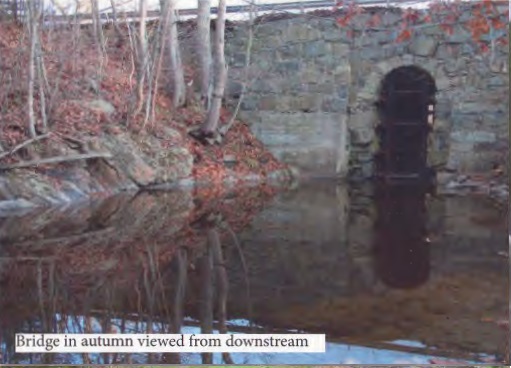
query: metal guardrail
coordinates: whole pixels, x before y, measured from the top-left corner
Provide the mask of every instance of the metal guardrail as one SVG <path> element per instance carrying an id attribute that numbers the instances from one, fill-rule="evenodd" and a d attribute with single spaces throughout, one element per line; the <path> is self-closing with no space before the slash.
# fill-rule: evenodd
<path id="1" fill-rule="evenodd" d="M 278 12 L 293 11 L 297 11 L 310 9 L 333 8 L 337 0 L 314 0 L 298 1 L 283 3 L 269 3 L 257 4 L 247 0 L 245 5 L 227 5 L 226 12 L 230 14 L 241 14 L 248 13 L 255 9 L 259 12 L 267 12 L 274 11 Z M 346 3 L 352 1 L 361 6 L 408 6 L 420 4 L 426 4 L 430 1 L 424 0 L 346 0 Z M 116 14 L 118 18 L 126 18 L 135 19 L 139 17 L 139 11 L 122 11 L 118 10 Z M 104 21 L 108 21 L 115 18 L 111 8 L 105 8 L 100 13 L 100 19 Z M 197 14 L 197 8 L 188 8 L 186 9 L 178 9 L 179 16 L 193 16 Z M 65 21 L 75 17 L 74 13 L 73 15 L 52 15 L 51 18 L 56 21 Z M 154 18 L 160 16 L 160 10 L 150 10 L 146 13 L 148 18 Z M 92 15 L 89 13 L 76 14 L 82 21 L 87 20 L 92 20 Z M 211 14 L 218 14 L 218 7 L 211 7 Z"/>

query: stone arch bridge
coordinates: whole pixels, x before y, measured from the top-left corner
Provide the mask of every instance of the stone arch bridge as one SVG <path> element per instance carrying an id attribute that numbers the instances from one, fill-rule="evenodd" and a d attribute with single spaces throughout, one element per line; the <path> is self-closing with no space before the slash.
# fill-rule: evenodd
<path id="1" fill-rule="evenodd" d="M 314 176 L 348 176 L 354 178 L 365 178 L 373 175 L 377 153 L 383 149 L 376 128 L 383 123 L 378 105 L 381 101 L 383 78 L 399 67 L 412 66 L 434 81 L 435 90 L 429 108 L 426 156 L 428 166 L 462 172 L 486 170 L 499 161 L 509 145 L 509 47 L 496 44 L 493 53 L 484 53 L 461 24 L 455 26 L 451 35 L 434 22 L 438 14 L 434 14 L 432 23 L 419 25 L 411 38 L 404 42 L 395 42 L 403 18 L 400 9 L 374 8 L 368 9 L 346 28 L 336 24 L 337 15 L 332 12 L 319 12 L 288 16 L 260 18 L 254 24 L 251 50 L 248 54 L 248 23 L 236 23 L 226 34 L 226 51 L 229 68 L 228 103 L 234 107 L 240 97 L 244 81 L 248 81 L 240 109 L 240 117 L 249 123 L 254 133 L 279 158 Z M 367 27 L 367 20 L 377 12 L 382 23 L 375 27 Z M 500 7 L 502 21 L 507 23 L 507 2 Z M 471 18 L 471 8 L 462 13 L 461 23 Z M 491 46 L 491 38 L 484 36 L 482 41 Z M 508 40 L 508 28 L 500 34 Z M 403 99 L 401 106 L 409 104 Z"/>

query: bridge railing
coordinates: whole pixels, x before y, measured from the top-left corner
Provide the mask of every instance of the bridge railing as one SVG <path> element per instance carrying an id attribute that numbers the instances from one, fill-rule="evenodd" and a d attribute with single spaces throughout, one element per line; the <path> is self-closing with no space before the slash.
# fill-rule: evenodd
<path id="1" fill-rule="evenodd" d="M 228 19 L 235 20 L 247 18 L 249 13 L 254 11 L 259 15 L 275 12 L 276 13 L 298 13 L 312 10 L 323 9 L 332 9 L 336 4 L 338 0 L 316 0 L 268 2 L 262 2 L 254 0 L 241 0 L 236 4 L 227 6 Z M 107 23 L 122 19 L 123 22 L 128 21 L 137 21 L 139 18 L 139 14 L 136 1 L 133 0 L 129 1 L 124 1 L 115 13 L 110 5 L 100 10 L 100 21 Z M 62 14 L 58 8 L 49 6 L 44 13 L 44 17 L 49 20 L 56 23 L 62 23 L 75 22 L 78 18 L 81 23 L 92 22 L 92 13 L 88 11 L 69 12 L 68 14 Z M 414 7 L 428 4 L 429 0 L 344 0 L 345 5 L 353 1 L 361 6 L 387 6 Z M 191 18 L 197 15 L 197 8 L 178 8 L 178 14 L 181 19 Z M 7 8 L 19 3 L 22 6 L 26 0 L 0 0 L 0 9 Z M 147 18 L 149 20 L 160 17 L 160 11 L 159 7 L 154 8 L 148 11 Z M 17 19 L 23 20 L 24 13 L 24 7 L 18 8 Z M 212 7 L 211 12 L 214 16 L 218 11 L 217 7 Z"/>

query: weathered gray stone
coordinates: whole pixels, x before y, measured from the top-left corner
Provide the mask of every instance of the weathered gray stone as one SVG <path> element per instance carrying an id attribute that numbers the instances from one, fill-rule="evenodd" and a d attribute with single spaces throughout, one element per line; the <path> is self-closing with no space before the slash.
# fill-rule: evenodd
<path id="1" fill-rule="evenodd" d="M 381 60 L 384 55 L 384 52 L 380 49 L 373 47 L 366 47 L 361 50 L 360 51 L 360 58 L 364 60 L 374 61 Z"/>
<path id="2" fill-rule="evenodd" d="M 258 79 L 251 83 L 249 88 L 251 92 L 260 93 L 272 93 L 278 92 L 278 86 L 277 86 L 270 80 Z"/>
<path id="3" fill-rule="evenodd" d="M 506 82 L 505 78 L 499 76 L 494 76 L 490 78 L 489 78 L 487 83 L 488 87 L 492 88 L 493 87 L 501 87 L 506 86 Z"/>
<path id="4" fill-rule="evenodd" d="M 246 54 L 243 52 L 236 52 L 231 58 L 231 64 L 234 66 L 244 66 L 246 62 Z"/>
<path id="5" fill-rule="evenodd" d="M 323 34 L 323 39 L 328 42 L 347 42 L 346 33 L 339 29 L 334 28 L 330 25 L 326 26 L 321 31 Z"/>
<path id="6" fill-rule="evenodd" d="M 331 53 L 333 57 L 338 58 L 346 57 L 349 54 L 350 50 L 350 46 L 339 42 L 334 42 L 336 43 L 331 43 Z M 339 59 L 336 60 L 339 62 Z"/>
<path id="7" fill-rule="evenodd" d="M 311 41 L 319 39 L 323 36 L 319 29 L 313 28 L 310 24 L 306 23 L 300 23 L 298 24 L 293 24 L 288 27 L 286 31 L 286 39 L 289 41 Z"/>
<path id="8" fill-rule="evenodd" d="M 448 34 L 445 38 L 445 42 L 452 44 L 465 44 L 471 41 L 471 36 L 469 32 L 462 27 L 460 26 L 455 26 L 452 34 Z"/>
<path id="9" fill-rule="evenodd" d="M 460 45 L 456 44 L 453 44 L 443 43 L 439 45 L 438 46 L 436 56 L 438 59 L 451 60 L 455 59 L 459 57 L 460 51 Z"/>
<path id="10" fill-rule="evenodd" d="M 253 128 L 268 138 L 269 131 L 276 136 L 267 140 L 275 143 L 271 149 L 278 157 L 287 159 L 301 167 L 310 167 L 312 160 L 334 163 L 335 151 L 313 149 L 321 143 L 315 132 L 321 123 L 311 121 L 311 116 L 321 117 L 317 109 L 329 114 L 338 114 L 341 120 L 349 105 L 351 113 L 348 124 L 351 138 L 344 145 L 358 149 L 350 152 L 352 169 L 362 175 L 371 169 L 363 161 L 378 149 L 378 142 L 373 129 L 379 123 L 374 108 L 384 75 L 399 67 L 415 65 L 427 71 L 434 79 L 437 89 L 436 119 L 428 148 L 428 160 L 442 165 L 447 163 L 455 170 L 471 169 L 470 158 L 477 154 L 478 163 L 488 159 L 494 149 L 492 141 L 508 135 L 509 107 L 508 50 L 499 48 L 493 56 L 494 62 L 490 65 L 488 55 L 482 54 L 479 46 L 472 42 L 470 35 L 463 27 L 455 27 L 452 35 L 439 27 L 442 15 L 432 14 L 432 23 L 428 26 L 422 25 L 409 42 L 395 42 L 402 18 L 402 11 L 382 10 L 381 23 L 373 28 L 366 25 L 368 13 L 357 19 L 354 27 L 341 27 L 335 23 L 335 19 L 299 16 L 258 24 L 249 71 L 253 87 L 244 99 L 244 112 Z M 240 40 L 227 50 L 227 55 L 237 58 L 247 40 Z M 242 81 L 244 69 L 231 66 L 229 75 L 233 80 Z M 489 143 L 488 153 L 476 152 L 475 145 Z M 330 134 L 339 133 L 340 119 L 337 126 L 329 125 Z M 298 141 L 303 147 L 299 150 L 288 147 Z M 470 19 L 467 12 L 461 15 L 466 20 Z M 308 126 L 297 119 L 304 119 Z"/>
<path id="11" fill-rule="evenodd" d="M 307 42 L 304 46 L 304 56 L 307 58 L 313 58 L 325 55 L 325 54 L 329 53 L 329 51 L 326 42 L 323 40 L 319 40 L 317 41 Z"/>
<path id="12" fill-rule="evenodd" d="M 289 102 L 288 108 L 285 108 L 280 111 L 289 111 L 315 112 L 320 110 L 321 104 L 321 96 L 317 94 L 307 94 L 309 95 L 304 95 L 296 97 L 291 98 Z"/>
<path id="13" fill-rule="evenodd" d="M 238 96 L 241 94 L 243 87 L 242 83 L 235 81 L 229 80 L 228 83 L 226 90 L 226 95 L 231 97 Z"/>
<path id="14" fill-rule="evenodd" d="M 450 74 L 466 74 L 468 65 L 467 63 L 467 59 L 463 58 L 457 58 L 459 59 L 455 59 L 447 60 L 444 67 L 446 72 Z"/>
<path id="15" fill-rule="evenodd" d="M 258 106 L 257 104 L 257 109 L 263 111 L 268 111 L 277 110 L 280 103 L 281 106 L 282 102 L 282 99 L 279 99 L 275 96 L 271 95 L 269 96 L 263 96 L 259 101 Z"/>
<path id="16" fill-rule="evenodd" d="M 377 122 L 377 117 L 374 111 L 360 111 L 355 114 L 350 116 L 349 123 L 349 129 L 353 130 L 374 129 L 376 120 Z"/>
<path id="17" fill-rule="evenodd" d="M 77 100 L 78 103 L 88 109 L 98 111 L 107 115 L 110 115 L 116 112 L 115 108 L 112 104 L 105 100 L 101 99 L 96 99 L 94 100 Z"/>
<path id="18" fill-rule="evenodd" d="M 328 97 L 324 99 L 322 104 L 321 109 L 324 112 L 345 112 L 347 108 L 347 101 L 344 99 L 337 98 L 333 97 Z"/>
<path id="19" fill-rule="evenodd" d="M 466 43 L 461 46 L 460 53 L 463 55 L 467 55 L 472 56 L 476 52 L 473 44 Z"/>
<path id="20" fill-rule="evenodd" d="M 357 145 L 365 145 L 369 144 L 373 141 L 374 137 L 374 129 L 361 128 L 359 129 L 354 129 L 351 131 L 352 135 L 352 144 Z"/>
<path id="21" fill-rule="evenodd" d="M 259 105 L 259 101 L 255 99 L 248 98 L 244 98 L 241 104 L 240 108 L 243 110 L 252 111 L 250 110 L 255 110 L 257 109 Z"/>
<path id="22" fill-rule="evenodd" d="M 442 120 L 449 119 L 452 113 L 452 105 L 450 101 L 446 99 L 439 99 L 436 104 L 435 107 L 435 116 L 437 120 Z"/>
<path id="23" fill-rule="evenodd" d="M 491 132 L 483 131 L 456 131 L 451 133 L 451 138 L 456 141 L 463 143 L 468 143 L 472 144 L 477 143 L 491 143 L 496 142 L 497 138 L 495 133 Z"/>
<path id="24" fill-rule="evenodd" d="M 128 175 L 128 177 L 138 185 L 142 186 L 146 186 L 155 182 L 157 177 L 156 172 L 149 164 L 145 162 L 141 156 L 137 154 L 136 144 L 135 143 L 128 134 L 121 134 L 117 136 L 108 136 L 101 142 L 107 152 L 111 152 L 113 155 L 113 159 L 115 162 L 115 166 L 119 168 Z"/>
<path id="25" fill-rule="evenodd" d="M 424 28 L 421 31 L 422 34 L 428 36 L 443 36 L 445 35 L 445 31 L 439 27 L 439 25 L 434 23 Z"/>
<path id="26" fill-rule="evenodd" d="M 438 46 L 437 40 L 423 36 L 417 36 L 412 42 L 410 46 L 410 52 L 415 55 L 420 56 L 430 57 L 434 55 Z"/>
<path id="27" fill-rule="evenodd" d="M 402 21 L 402 15 L 400 14 L 396 11 L 391 11 L 393 12 L 384 12 L 381 17 L 381 21 L 382 25 L 386 27 L 389 27 L 393 26 Z"/>
<path id="28" fill-rule="evenodd" d="M 301 43 L 297 43 L 293 44 L 287 44 L 277 49 L 277 54 L 280 59 L 285 61 L 291 59 L 296 59 L 297 54 L 298 55 L 302 55 L 302 48 L 303 44 Z"/>
<path id="29" fill-rule="evenodd" d="M 323 83 L 319 84 L 311 82 L 309 84 L 305 84 L 305 88 L 307 92 L 313 93 L 317 93 L 323 95 L 333 95 L 337 92 L 337 88 L 336 84 L 332 83 Z M 301 80 L 305 83 L 305 82 L 302 78 Z"/>
<path id="30" fill-rule="evenodd" d="M 283 62 L 280 62 L 276 64 L 276 70 L 278 73 L 287 74 L 294 73 L 300 70 L 300 62 L 298 61 L 287 61 Z"/>

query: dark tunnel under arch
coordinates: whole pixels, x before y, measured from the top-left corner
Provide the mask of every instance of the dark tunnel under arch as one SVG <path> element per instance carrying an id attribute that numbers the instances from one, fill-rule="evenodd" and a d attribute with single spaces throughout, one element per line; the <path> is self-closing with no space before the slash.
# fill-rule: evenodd
<path id="1" fill-rule="evenodd" d="M 425 175 L 429 177 L 432 171 L 427 167 L 427 138 L 434 121 L 434 115 L 435 97 L 437 90 L 435 81 L 431 74 L 419 66 L 411 65 L 396 68 L 389 72 L 382 80 L 378 93 L 377 109 L 379 121 L 377 132 L 380 148 L 375 158 L 376 170 L 376 176 L 387 180 L 394 180 L 423 179 Z"/>

